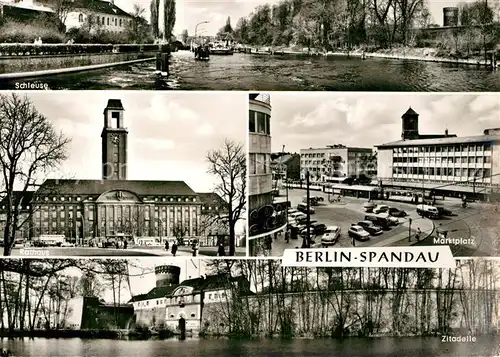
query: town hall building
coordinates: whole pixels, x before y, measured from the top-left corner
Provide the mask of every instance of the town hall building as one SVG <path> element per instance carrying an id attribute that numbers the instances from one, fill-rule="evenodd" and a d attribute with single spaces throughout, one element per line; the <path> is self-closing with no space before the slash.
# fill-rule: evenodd
<path id="1" fill-rule="evenodd" d="M 207 240 L 207 235 L 212 235 L 210 246 L 219 243 L 213 239 L 213 235 L 222 236 L 228 232 L 214 231 L 202 225 L 202 215 L 224 209 L 224 202 L 217 194 L 197 194 L 183 181 L 127 180 L 127 142 L 129 133 L 125 125 L 124 114 L 125 110 L 120 99 L 110 99 L 104 111 L 104 121 L 101 135 L 102 147 L 102 178 L 98 180 L 67 179 L 63 180 L 51 179 L 45 180 L 36 192 L 29 192 L 29 198 L 24 197 L 25 206 L 20 208 L 34 207 L 24 213 L 32 216 L 20 232 L 22 239 L 34 239 L 46 235 L 64 235 L 67 240 L 78 245 L 112 243 L 118 240 L 138 244 L 164 244 L 165 240 L 188 239 L 195 238 Z M 218 207 L 214 206 L 214 195 L 218 197 Z M 201 246 L 209 243 L 200 241 Z"/>

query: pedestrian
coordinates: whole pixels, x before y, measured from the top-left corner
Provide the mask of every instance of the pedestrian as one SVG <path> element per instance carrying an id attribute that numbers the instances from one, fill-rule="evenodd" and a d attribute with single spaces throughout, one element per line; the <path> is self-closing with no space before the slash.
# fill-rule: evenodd
<path id="1" fill-rule="evenodd" d="M 421 233 L 422 233 L 420 228 L 418 226 L 417 231 L 417 232 L 415 236 L 415 237 L 418 243 L 420 240 Z"/>
<path id="2" fill-rule="evenodd" d="M 290 231 L 287 229 L 285 233 L 285 239 L 286 243 L 289 243 L 290 237 Z"/>
<path id="3" fill-rule="evenodd" d="M 171 252 L 174 257 L 176 256 L 177 249 L 177 245 L 175 241 L 172 245 Z"/>
<path id="4" fill-rule="evenodd" d="M 192 247 L 192 256 L 195 257 L 197 256 L 197 251 L 198 253 L 199 246 L 197 241 L 194 241 Z"/>
<path id="5" fill-rule="evenodd" d="M 124 240 L 123 245 L 124 249 L 127 249 L 128 242 L 126 241 L 128 240 Z"/>
<path id="6" fill-rule="evenodd" d="M 169 249 L 169 242 L 167 238 L 165 241 L 165 249 L 168 253 Z"/>
<path id="7" fill-rule="evenodd" d="M 352 246 L 355 247 L 355 239 L 356 238 L 352 237 Z"/>
<path id="8" fill-rule="evenodd" d="M 225 256 L 225 251 L 224 247 L 222 243 L 220 243 L 218 247 L 218 256 Z"/>

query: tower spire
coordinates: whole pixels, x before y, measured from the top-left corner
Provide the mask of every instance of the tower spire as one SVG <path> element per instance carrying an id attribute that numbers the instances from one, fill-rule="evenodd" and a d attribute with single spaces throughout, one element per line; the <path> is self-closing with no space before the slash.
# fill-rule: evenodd
<path id="1" fill-rule="evenodd" d="M 124 124 L 124 109 L 120 99 L 109 99 L 107 105 L 104 110 L 104 123 L 101 136 L 102 140 L 102 176 L 103 180 L 127 180 L 127 138 L 128 132 Z"/>

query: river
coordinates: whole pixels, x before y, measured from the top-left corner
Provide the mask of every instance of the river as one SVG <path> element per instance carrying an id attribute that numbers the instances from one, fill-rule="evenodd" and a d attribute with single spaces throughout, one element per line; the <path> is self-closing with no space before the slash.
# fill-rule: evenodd
<path id="1" fill-rule="evenodd" d="M 492 71 L 481 67 L 406 60 L 395 60 L 372 58 L 365 60 L 355 57 L 285 55 L 281 56 L 238 54 L 231 56 L 220 56 L 212 55 L 209 61 L 195 61 L 193 53 L 186 51 L 172 53 L 169 78 L 165 80 L 157 78 L 155 74 L 155 62 L 151 62 L 80 73 L 41 78 L 37 82 L 46 82 L 51 89 L 81 89 L 97 90 L 101 89 L 178 90 L 225 90 L 306 91 L 402 91 L 489 92 L 500 91 L 500 71 Z M 14 83 L 8 83 L 1 86 L 14 89 Z"/>
<path id="2" fill-rule="evenodd" d="M 158 340 L 86 340 L 73 338 L 69 339 L 45 339 L 41 338 L 18 340 L 0 340 L 0 345 L 12 351 L 14 356 L 33 357 L 133 357 L 139 356 L 156 357 L 170 356 L 181 357 L 231 357 L 235 356 L 246 357 L 276 356 L 297 357 L 315 356 L 320 357 L 418 357 L 422 356 L 433 357 L 490 357 L 499 355 L 499 340 L 492 337 L 478 338 L 475 343 L 442 343 L 440 338 L 402 338 L 380 338 L 368 339 L 354 338 L 345 340 L 319 339 L 312 340 L 300 339 L 286 341 L 280 340 L 256 340 L 194 339 L 180 340 L 176 339 Z"/>

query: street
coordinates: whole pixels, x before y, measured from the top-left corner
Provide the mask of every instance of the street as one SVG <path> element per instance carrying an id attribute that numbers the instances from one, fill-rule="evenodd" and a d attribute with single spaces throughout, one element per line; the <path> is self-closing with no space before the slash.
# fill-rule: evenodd
<path id="1" fill-rule="evenodd" d="M 83 247 L 57 247 L 35 248 L 14 248 L 12 251 L 12 256 L 41 257 L 65 257 L 82 256 L 86 257 L 93 256 L 153 256 L 172 256 L 171 251 L 166 251 L 163 247 L 153 246 L 147 246 L 145 247 L 133 247 L 125 249 L 105 248 Z M 217 247 L 199 247 L 198 256 L 217 256 Z M 192 256 L 192 251 L 190 246 L 180 246 L 175 256 Z M 246 256 L 246 247 L 236 247 L 236 256 Z M 226 247 L 226 255 L 228 251 L 228 247 Z"/>
<path id="2" fill-rule="evenodd" d="M 447 239 L 461 239 L 467 243 L 474 241 L 475 244 L 449 244 L 454 256 L 488 256 L 500 254 L 499 231 L 500 227 L 498 221 L 498 213 L 494 212 L 487 204 L 479 203 L 472 203 L 465 209 L 461 207 L 461 200 L 448 198 L 444 201 L 438 201 L 437 205 L 450 209 L 456 215 L 435 220 L 423 218 L 416 214 L 416 205 L 389 201 L 376 201 L 375 203 L 385 204 L 406 211 L 412 219 L 411 232 L 412 241 L 408 241 L 409 222 L 407 217 L 399 219 L 400 224 L 378 236 L 372 236 L 368 242 L 356 242 L 356 247 L 381 246 L 424 245 L 439 245 L 433 239 L 437 238 L 436 229 L 448 231 Z M 352 241 L 347 232 L 351 224 L 363 220 L 365 213 L 362 206 L 368 200 L 351 197 L 343 197 L 341 203 L 329 203 L 327 194 L 317 191 L 311 191 L 310 196 L 322 196 L 325 200 L 315 207 L 315 213 L 311 215 L 311 219 L 327 225 L 335 225 L 340 226 L 342 232 L 338 242 L 332 247 L 352 247 Z M 301 237 L 297 240 L 292 240 L 288 243 L 284 242 L 284 235 L 273 241 L 272 256 L 281 256 L 284 249 L 300 247 L 302 243 Z M 306 194 L 304 189 L 291 189 L 288 193 L 292 208 L 296 208 Z M 416 242 L 414 238 L 417 228 L 422 229 L 422 242 Z M 315 241 L 314 247 L 321 247 L 319 236 Z"/>

